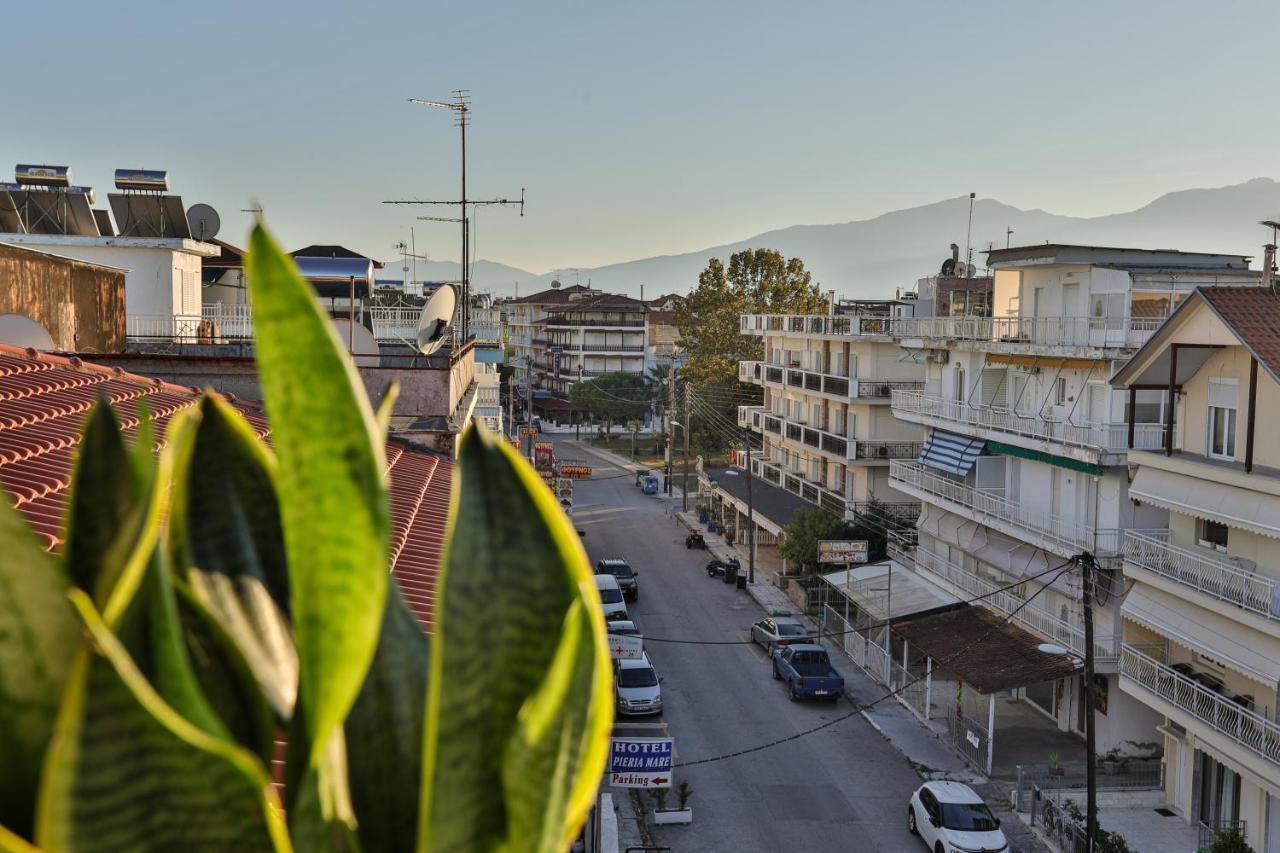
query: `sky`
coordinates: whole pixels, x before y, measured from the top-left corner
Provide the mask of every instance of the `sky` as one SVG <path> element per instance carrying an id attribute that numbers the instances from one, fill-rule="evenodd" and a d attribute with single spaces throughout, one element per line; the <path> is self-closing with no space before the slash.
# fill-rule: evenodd
<path id="1" fill-rule="evenodd" d="M 106 194 L 115 167 L 165 168 L 183 201 L 212 203 L 223 215 L 222 239 L 241 244 L 256 204 L 288 248 L 332 241 L 387 260 L 412 229 L 418 253 L 445 261 L 459 257 L 457 227 L 414 220 L 417 215 L 456 215 L 456 209 L 382 205 L 383 199 L 458 197 L 459 139 L 448 112 L 408 104 L 408 97 L 445 98 L 457 87 L 471 90 L 468 192 L 473 197 L 527 196 L 526 213 L 488 206 L 475 214 L 476 255 L 539 273 L 695 250 L 795 224 L 845 222 L 973 192 L 1017 206 L 1085 217 L 1137 208 L 1165 192 L 1275 176 L 1280 123 L 1273 45 L 1280 28 L 1280 4 L 1272 2 L 896 2 L 643 2 L 540 0 L 536 2 L 295 2 L 291 0 L 93 3 L 67 0 L 53 13 L 31 12 L 6 47 L 7 82 L 0 90 L 0 171 L 19 161 L 71 165 L 79 182 Z"/>

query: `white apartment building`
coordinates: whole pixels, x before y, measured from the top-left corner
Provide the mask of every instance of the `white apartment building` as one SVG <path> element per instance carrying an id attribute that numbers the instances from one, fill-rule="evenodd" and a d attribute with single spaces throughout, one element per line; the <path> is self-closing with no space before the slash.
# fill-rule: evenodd
<path id="1" fill-rule="evenodd" d="M 516 369 L 517 383 L 522 388 L 527 388 L 529 383 L 537 384 L 535 363 L 547 364 L 546 349 L 550 342 L 543 322 L 550 314 L 559 310 L 573 298 L 588 298 L 600 292 L 579 284 L 566 287 L 554 287 L 527 296 L 514 299 L 502 306 L 503 320 L 507 327 L 506 336 L 507 360 Z"/>
<path id="2" fill-rule="evenodd" d="M 581 298 L 573 298 L 546 316 L 540 323 L 546 342 L 540 354 L 535 357 L 535 375 L 540 375 L 542 386 L 564 397 L 574 382 L 616 372 L 644 374 L 647 348 L 646 303 L 629 297 L 613 294 L 600 294 Z"/>
<path id="3" fill-rule="evenodd" d="M 924 364 L 906 360 L 889 327 L 893 317 L 910 307 L 898 302 L 863 302 L 849 305 L 851 313 L 840 316 L 742 315 L 741 333 L 764 338 L 764 360 L 739 363 L 739 380 L 763 387 L 764 405 L 738 407 L 738 422 L 763 436 L 763 452 L 752 462 L 755 476 L 850 519 L 873 498 L 886 504 L 888 511 L 901 513 L 909 525 L 918 506 L 889 482 L 889 464 L 894 459 L 915 459 L 920 453 L 921 428 L 895 420 L 889 404 L 894 391 L 921 391 L 924 383 Z"/>
<path id="4" fill-rule="evenodd" d="M 1206 287 L 1193 294 L 1113 378 L 1120 397 L 1148 393 L 1160 397 L 1166 431 L 1161 441 L 1135 442 L 1127 460 L 1133 472 L 1129 498 L 1168 513 L 1168 524 L 1156 531 L 1127 530 L 1123 541 L 1124 575 L 1132 587 L 1121 606 L 1120 689 L 1157 716 L 1144 738 L 1164 744 L 1168 804 L 1186 820 L 1214 829 L 1237 824 L 1256 851 L 1280 851 L 1280 516 L 1280 445 L 1271 421 L 1280 410 L 1280 297 L 1267 287 Z"/>
<path id="5" fill-rule="evenodd" d="M 899 545 L 893 555 L 931 581 L 965 600 L 1026 581 L 980 602 L 1025 629 L 1078 655 L 1084 653 L 1080 571 L 1054 571 L 1084 551 L 1093 554 L 1103 569 L 1096 587 L 1097 750 L 1150 756 L 1157 713 L 1119 687 L 1121 607 L 1125 589 L 1120 567 L 1125 532 L 1165 528 L 1165 509 L 1130 502 L 1127 462 L 1128 446 L 1157 447 L 1164 438 L 1164 408 L 1159 394 L 1137 389 L 1131 407 L 1133 424 L 1125 424 L 1129 397 L 1110 387 L 1110 377 L 1198 285 L 1258 281 L 1242 256 L 1044 244 L 989 252 L 993 277 L 991 314 L 985 317 L 918 317 L 894 322 L 893 336 L 925 366 L 922 387 L 892 390 L 893 415 L 927 431 L 920 457 L 890 462 L 888 485 L 923 502 L 916 543 Z M 1013 693 L 1054 721 L 1060 730 L 1084 732 L 1083 682 L 1078 678 L 1023 685 Z"/>

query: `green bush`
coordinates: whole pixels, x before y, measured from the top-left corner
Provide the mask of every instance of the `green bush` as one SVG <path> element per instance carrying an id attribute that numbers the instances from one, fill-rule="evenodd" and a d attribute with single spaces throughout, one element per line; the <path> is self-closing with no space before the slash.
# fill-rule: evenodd
<path id="1" fill-rule="evenodd" d="M 0 819 L 0 850 L 130 850 L 559 851 L 578 833 L 603 770 L 612 710 L 604 624 L 582 545 L 545 487 L 507 445 L 473 428 L 462 437 L 432 635 L 425 636 L 389 577 L 389 512 L 383 438 L 390 401 L 375 415 L 328 319 L 290 261 L 259 226 L 252 235 L 247 264 L 262 392 L 272 431 L 271 448 L 261 443 L 238 413 L 212 394 L 172 418 L 158 454 L 147 422 L 130 449 L 109 406 L 98 404 L 87 419 L 68 499 L 66 546 L 57 558 L 44 551 L 8 500 L 0 500 Z M 288 736 L 283 803 L 269 773 L 277 739 Z"/>
<path id="2" fill-rule="evenodd" d="M 1237 827 L 1232 827 L 1218 833 L 1215 837 L 1209 853 L 1254 853 L 1253 849 L 1248 844 L 1241 830 Z"/>

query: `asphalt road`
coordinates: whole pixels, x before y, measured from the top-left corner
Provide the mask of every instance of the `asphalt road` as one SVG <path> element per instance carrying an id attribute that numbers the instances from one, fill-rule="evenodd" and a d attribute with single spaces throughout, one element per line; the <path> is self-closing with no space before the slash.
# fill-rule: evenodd
<path id="1" fill-rule="evenodd" d="M 646 637 L 646 648 L 662 680 L 665 719 L 675 740 L 678 763 L 723 755 L 801 732 L 849 711 L 848 703 L 792 703 L 771 676 L 767 656 L 755 645 L 695 645 L 656 642 L 658 638 L 706 640 L 749 640 L 748 627 L 763 614 L 748 595 L 705 575 L 706 552 L 685 550 L 682 529 L 665 511 L 666 499 L 642 495 L 626 472 L 586 452 L 571 439 L 556 440 L 558 459 L 580 460 L 593 466 L 593 478 L 575 485 L 574 520 L 592 560 L 622 556 L 638 571 L 639 601 L 628 608 Z M 921 781 L 899 753 L 859 715 L 828 728 L 760 752 L 676 770 L 675 780 L 687 779 L 692 787 L 692 825 L 655 828 L 655 841 L 680 853 L 684 851 L 925 851 L 923 845 L 905 830 L 906 799 Z M 627 792 L 614 790 L 624 802 Z"/>

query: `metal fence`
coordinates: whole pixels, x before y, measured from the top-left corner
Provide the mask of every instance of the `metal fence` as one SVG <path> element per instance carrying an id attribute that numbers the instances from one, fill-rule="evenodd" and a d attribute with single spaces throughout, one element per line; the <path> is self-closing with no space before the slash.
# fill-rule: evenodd
<path id="1" fill-rule="evenodd" d="M 1035 791 L 1048 792 L 1056 797 L 1069 796 L 1084 799 L 1087 789 L 1087 766 L 1085 762 L 1066 762 L 1056 766 L 1045 764 L 1017 765 L 1016 805 L 1020 811 L 1030 811 Z M 1136 790 L 1162 790 L 1164 786 L 1164 761 L 1158 758 L 1146 759 L 1127 758 L 1116 761 L 1098 760 L 1096 778 L 1097 789 L 1105 791 Z"/>
<path id="2" fill-rule="evenodd" d="M 949 737 L 953 746 L 965 759 L 981 770 L 990 772 L 988 761 L 990 740 L 991 734 L 985 723 L 981 723 L 953 708 L 947 715 Z"/>

